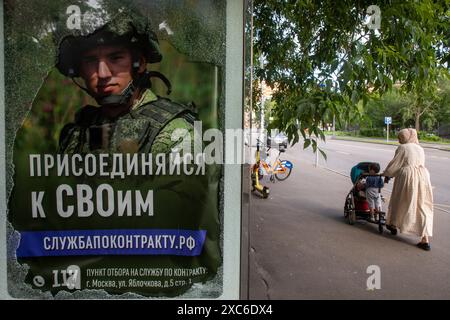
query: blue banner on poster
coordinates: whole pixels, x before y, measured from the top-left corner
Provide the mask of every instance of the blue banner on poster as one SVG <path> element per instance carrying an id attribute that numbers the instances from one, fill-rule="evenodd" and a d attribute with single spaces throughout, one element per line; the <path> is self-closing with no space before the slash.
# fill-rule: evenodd
<path id="1" fill-rule="evenodd" d="M 21 232 L 20 244 L 17 250 L 17 257 L 67 256 L 104 255 L 165 255 L 188 256 L 197 256 L 201 254 L 206 235 L 206 230 L 167 230 L 149 229 L 147 230 L 88 230 Z"/>

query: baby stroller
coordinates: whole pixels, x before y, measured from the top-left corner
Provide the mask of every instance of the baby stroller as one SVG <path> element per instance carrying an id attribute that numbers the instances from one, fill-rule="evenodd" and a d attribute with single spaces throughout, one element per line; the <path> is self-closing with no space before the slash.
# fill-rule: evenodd
<path id="1" fill-rule="evenodd" d="M 364 220 L 370 223 L 377 224 L 379 233 L 383 233 L 384 227 L 386 224 L 386 213 L 382 211 L 381 212 L 377 212 L 376 219 L 372 220 L 370 218 L 370 211 L 368 202 L 365 195 L 365 188 L 363 182 L 364 179 L 370 176 L 375 176 L 383 180 L 383 176 L 379 174 L 369 174 L 369 166 L 373 166 L 377 168 L 376 172 L 379 172 L 380 168 L 379 163 L 367 162 L 361 162 L 352 168 L 351 173 L 351 178 L 353 185 L 353 187 L 348 194 L 345 201 L 344 212 L 344 216 L 352 226 L 357 220 Z M 388 227 L 388 228 L 394 236 L 397 232 L 396 229 Z M 381 193 L 381 186 L 379 189 L 379 193 Z M 381 195 L 382 203 L 384 199 Z"/>

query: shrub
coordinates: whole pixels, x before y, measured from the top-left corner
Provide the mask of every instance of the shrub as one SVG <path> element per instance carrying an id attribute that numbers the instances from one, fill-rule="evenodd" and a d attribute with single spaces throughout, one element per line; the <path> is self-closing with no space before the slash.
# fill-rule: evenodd
<path id="1" fill-rule="evenodd" d="M 385 134 L 383 130 L 384 129 L 376 128 L 366 128 L 364 129 L 360 129 L 360 132 L 359 132 L 361 136 L 372 137 L 383 137 Z"/>
<path id="2" fill-rule="evenodd" d="M 441 138 L 433 133 L 429 133 L 425 131 L 420 131 L 419 130 L 418 135 L 419 140 L 425 141 L 429 141 L 434 142 L 441 141 Z"/>

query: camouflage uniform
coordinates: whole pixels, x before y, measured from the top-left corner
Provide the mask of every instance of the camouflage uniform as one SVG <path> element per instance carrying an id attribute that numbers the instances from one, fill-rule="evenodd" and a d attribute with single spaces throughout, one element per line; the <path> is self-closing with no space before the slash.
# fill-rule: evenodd
<path id="1" fill-rule="evenodd" d="M 89 221 L 83 220 L 72 222 L 71 228 L 84 229 L 91 225 L 95 225 L 101 229 L 132 229 L 137 227 L 141 229 L 198 230 L 207 230 L 206 237 L 201 255 L 193 257 L 162 256 L 143 258 L 128 256 L 106 256 L 94 263 L 86 262 L 86 267 L 98 268 L 116 265 L 135 267 L 159 266 L 166 268 L 192 268 L 205 267 L 208 273 L 192 278 L 192 282 L 203 282 L 214 277 L 222 260 L 220 250 L 220 225 L 218 213 L 218 182 L 220 178 L 220 167 L 206 166 L 205 174 L 198 175 L 174 174 L 130 176 L 126 179 L 92 178 L 79 178 L 85 183 L 97 185 L 108 183 L 116 190 L 154 190 L 154 214 L 151 218 L 141 217 L 132 217 L 105 220 L 93 218 Z M 66 125 L 61 135 L 60 144 L 60 152 L 85 154 L 92 153 L 151 153 L 153 157 L 160 153 L 169 154 L 172 150 L 184 137 L 176 141 L 170 140 L 175 129 L 186 129 L 188 134 L 193 138 L 194 129 L 193 124 L 195 116 L 191 108 L 157 96 L 148 88 L 139 100 L 133 106 L 130 112 L 112 121 L 103 117 L 99 107 L 86 106 L 77 113 L 75 123 Z M 170 296 L 177 295 L 191 286 L 187 286 L 163 289 L 153 288 L 146 290 L 131 287 L 127 290 L 143 294 L 159 294 L 163 292 Z M 103 145 L 92 140 L 92 133 L 97 127 L 108 133 Z M 112 293 L 124 291 L 116 290 L 108 290 Z"/>
<path id="2" fill-rule="evenodd" d="M 150 89 L 146 89 L 140 99 L 132 107 L 130 112 L 117 119 L 111 120 L 103 117 L 100 107 L 88 106 L 81 109 L 76 116 L 75 123 L 67 124 L 61 132 L 59 153 L 79 153 L 84 154 L 94 152 L 114 153 L 119 152 L 127 153 L 144 152 L 149 152 L 153 154 L 163 153 L 168 154 L 175 145 L 179 143 L 182 138 L 176 141 L 170 140 L 175 129 L 185 129 L 193 138 L 193 123 L 195 116 L 193 108 L 176 103 L 166 99 L 157 97 Z"/>

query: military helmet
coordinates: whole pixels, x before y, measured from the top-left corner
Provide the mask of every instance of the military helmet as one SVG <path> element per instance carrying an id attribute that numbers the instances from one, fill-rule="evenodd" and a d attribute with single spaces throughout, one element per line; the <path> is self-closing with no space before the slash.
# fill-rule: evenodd
<path id="1" fill-rule="evenodd" d="M 80 57 L 84 51 L 102 45 L 124 45 L 143 54 L 146 59 L 147 63 L 157 63 L 162 60 L 162 56 L 160 52 L 158 39 L 155 33 L 150 30 L 140 33 L 131 21 L 123 21 L 119 25 L 115 20 L 106 24 L 92 33 L 86 36 L 80 35 L 68 35 L 61 40 L 58 53 L 56 67 L 63 75 L 74 78 L 79 76 Z"/>

